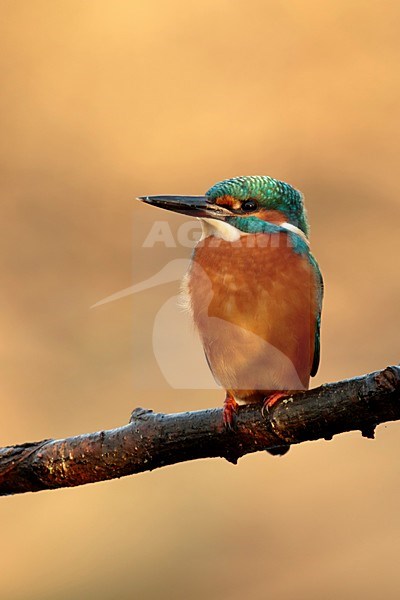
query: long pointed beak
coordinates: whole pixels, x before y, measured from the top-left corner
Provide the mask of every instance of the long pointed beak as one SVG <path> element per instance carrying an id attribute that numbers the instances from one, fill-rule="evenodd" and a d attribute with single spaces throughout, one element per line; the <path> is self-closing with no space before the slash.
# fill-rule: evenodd
<path id="1" fill-rule="evenodd" d="M 146 196 L 138 197 L 139 200 L 157 207 L 194 217 L 213 218 L 222 220 L 231 214 L 228 210 L 211 202 L 206 196 L 186 196 L 164 195 L 158 196 Z"/>

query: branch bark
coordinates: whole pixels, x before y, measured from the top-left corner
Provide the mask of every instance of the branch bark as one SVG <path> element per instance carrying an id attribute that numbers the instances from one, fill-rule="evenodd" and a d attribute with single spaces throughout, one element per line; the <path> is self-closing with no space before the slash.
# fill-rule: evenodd
<path id="1" fill-rule="evenodd" d="M 400 366 L 393 366 L 364 376 L 328 384 L 306 392 L 301 392 L 280 401 L 263 418 L 259 406 L 251 405 L 240 407 L 237 417 L 237 428 L 233 433 L 223 426 L 222 409 L 211 409 L 193 412 L 162 414 L 139 408 L 133 411 L 129 424 L 115 429 L 86 434 L 59 440 L 47 440 L 0 448 L 0 495 L 5 495 L 74 486 L 117 478 L 185 461 L 210 457 L 222 457 L 233 463 L 245 454 L 268 449 L 277 449 L 309 440 L 330 439 L 336 434 L 359 429 L 363 436 L 373 438 L 375 427 L 380 423 L 400 419 Z"/>

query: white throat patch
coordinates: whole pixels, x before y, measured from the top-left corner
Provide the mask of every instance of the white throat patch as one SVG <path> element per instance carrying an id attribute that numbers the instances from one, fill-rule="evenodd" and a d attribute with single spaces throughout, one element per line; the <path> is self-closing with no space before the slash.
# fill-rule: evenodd
<path id="1" fill-rule="evenodd" d="M 223 221 L 211 218 L 201 218 L 202 230 L 202 235 L 201 240 L 202 240 L 210 236 L 214 236 L 222 239 L 229 242 L 234 242 L 239 240 L 242 235 L 248 235 L 235 227 Z"/>

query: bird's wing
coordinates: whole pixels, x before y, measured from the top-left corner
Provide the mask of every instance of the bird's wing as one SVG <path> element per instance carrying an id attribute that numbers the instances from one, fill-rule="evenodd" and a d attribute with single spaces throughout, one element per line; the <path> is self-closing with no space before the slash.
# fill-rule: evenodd
<path id="1" fill-rule="evenodd" d="M 315 376 L 318 370 L 320 359 L 320 333 L 321 317 L 323 294 L 324 289 L 323 278 L 317 262 L 311 253 L 309 253 L 309 259 L 315 273 L 316 278 L 317 290 L 317 309 L 315 330 L 315 334 L 314 353 L 310 375 Z"/>
<path id="2" fill-rule="evenodd" d="M 218 386 L 222 387 L 222 385 L 218 378 L 217 377 L 214 372 L 209 358 L 207 352 L 206 347 L 203 347 L 206 360 L 208 366 L 214 378 L 214 379 Z"/>

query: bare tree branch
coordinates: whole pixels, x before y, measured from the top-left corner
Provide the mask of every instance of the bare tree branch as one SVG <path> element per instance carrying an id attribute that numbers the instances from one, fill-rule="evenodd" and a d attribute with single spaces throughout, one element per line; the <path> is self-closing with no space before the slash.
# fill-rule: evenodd
<path id="1" fill-rule="evenodd" d="M 239 409 L 236 432 L 229 431 L 223 426 L 222 409 L 210 409 L 201 411 L 171 414 L 160 414 L 139 408 L 134 410 L 129 424 L 115 429 L 86 434 L 59 440 L 47 440 L 8 447 L 0 448 L 0 495 L 4 495 L 74 486 L 125 476 L 180 462 L 209 457 L 222 457 L 233 463 L 245 454 L 268 449 L 273 449 L 316 439 L 330 439 L 336 434 L 359 429 L 364 436 L 373 438 L 376 424 L 400 419 L 400 366 L 392 366 L 383 370 L 360 377 L 328 384 L 306 392 L 302 392 L 278 402 L 264 418 L 258 406 L 244 406 Z"/>

